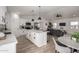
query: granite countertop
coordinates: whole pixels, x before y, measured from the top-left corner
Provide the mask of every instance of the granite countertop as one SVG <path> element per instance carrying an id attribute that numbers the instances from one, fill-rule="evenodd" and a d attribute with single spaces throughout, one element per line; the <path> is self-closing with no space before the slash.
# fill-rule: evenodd
<path id="1" fill-rule="evenodd" d="M 3 45 L 11 43 L 17 43 L 17 39 L 16 38 L 13 34 L 9 34 L 8 36 L 7 34 L 4 40 L 0 40 L 0 46 Z"/>

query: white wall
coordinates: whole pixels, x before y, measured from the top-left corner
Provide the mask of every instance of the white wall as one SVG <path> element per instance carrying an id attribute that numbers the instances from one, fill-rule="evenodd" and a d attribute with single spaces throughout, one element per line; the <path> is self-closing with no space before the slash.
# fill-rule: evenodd
<path id="1" fill-rule="evenodd" d="M 6 25 L 9 30 L 11 30 L 12 33 L 16 35 L 18 35 L 19 23 L 19 16 L 18 15 L 14 13 L 10 14 L 7 13 L 6 16 Z"/>

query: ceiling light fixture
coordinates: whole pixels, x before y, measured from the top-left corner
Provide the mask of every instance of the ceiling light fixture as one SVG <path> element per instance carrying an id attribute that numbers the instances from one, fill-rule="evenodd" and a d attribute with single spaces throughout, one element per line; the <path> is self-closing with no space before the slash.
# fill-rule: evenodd
<path id="1" fill-rule="evenodd" d="M 12 13 L 12 16 L 17 19 L 19 18 L 19 15 L 15 13 Z"/>
<path id="2" fill-rule="evenodd" d="M 32 10 L 32 21 L 34 21 L 33 15 L 34 16 L 35 16 L 34 13 L 36 11 Z"/>
<path id="3" fill-rule="evenodd" d="M 39 15 L 38 20 L 41 20 L 40 13 L 41 10 L 40 9 L 41 6 L 37 6 L 39 7 Z"/>
<path id="4" fill-rule="evenodd" d="M 62 15 L 61 14 L 57 14 L 56 17 L 62 17 Z"/>

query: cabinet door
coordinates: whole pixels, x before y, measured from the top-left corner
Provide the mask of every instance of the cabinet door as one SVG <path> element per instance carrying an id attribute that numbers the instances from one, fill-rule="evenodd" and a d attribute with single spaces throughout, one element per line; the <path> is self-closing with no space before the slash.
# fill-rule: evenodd
<path id="1" fill-rule="evenodd" d="M 36 38 L 35 38 L 38 43 L 42 43 L 44 39 L 43 38 L 43 34 L 41 33 L 37 33 L 36 36 Z"/>
<path id="2" fill-rule="evenodd" d="M 44 32 L 40 33 L 37 33 L 35 40 L 36 43 L 39 47 L 47 44 L 47 42 L 46 33 L 42 33 Z"/>
<path id="3" fill-rule="evenodd" d="M 35 34 L 35 32 L 31 32 L 31 39 L 35 39 L 36 32 Z"/>
<path id="4" fill-rule="evenodd" d="M 12 43 L 8 44 L 7 44 L 0 46 L 0 53 L 16 53 L 16 44 Z"/>
<path id="5" fill-rule="evenodd" d="M 47 32 L 44 32 L 43 35 L 43 42 L 47 42 Z"/>

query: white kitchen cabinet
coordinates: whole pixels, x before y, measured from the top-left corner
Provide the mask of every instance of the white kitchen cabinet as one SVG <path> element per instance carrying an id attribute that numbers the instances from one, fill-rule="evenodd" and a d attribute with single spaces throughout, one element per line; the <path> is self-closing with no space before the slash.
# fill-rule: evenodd
<path id="1" fill-rule="evenodd" d="M 5 14 L 7 10 L 5 6 L 0 6 L 0 17 L 3 17 L 1 16 L 5 17 Z"/>
<path id="2" fill-rule="evenodd" d="M 16 47 L 17 41 L 15 36 L 11 34 L 11 35 L 6 36 L 6 39 L 5 40 L 1 40 L 0 43 L 0 53 L 16 53 Z"/>
<path id="3" fill-rule="evenodd" d="M 0 6 L 0 24 L 6 24 L 2 21 L 4 21 L 3 18 L 5 18 L 5 14 L 7 9 L 6 8 L 5 6 Z"/>
<path id="4" fill-rule="evenodd" d="M 31 30 L 27 32 L 29 33 L 26 35 L 27 38 L 38 47 L 40 47 L 47 44 L 47 32 L 42 31 L 38 30 Z"/>
<path id="5" fill-rule="evenodd" d="M 16 44 L 14 43 L 10 43 L 8 44 L 7 44 L 0 46 L 0 53 L 16 53 Z"/>

